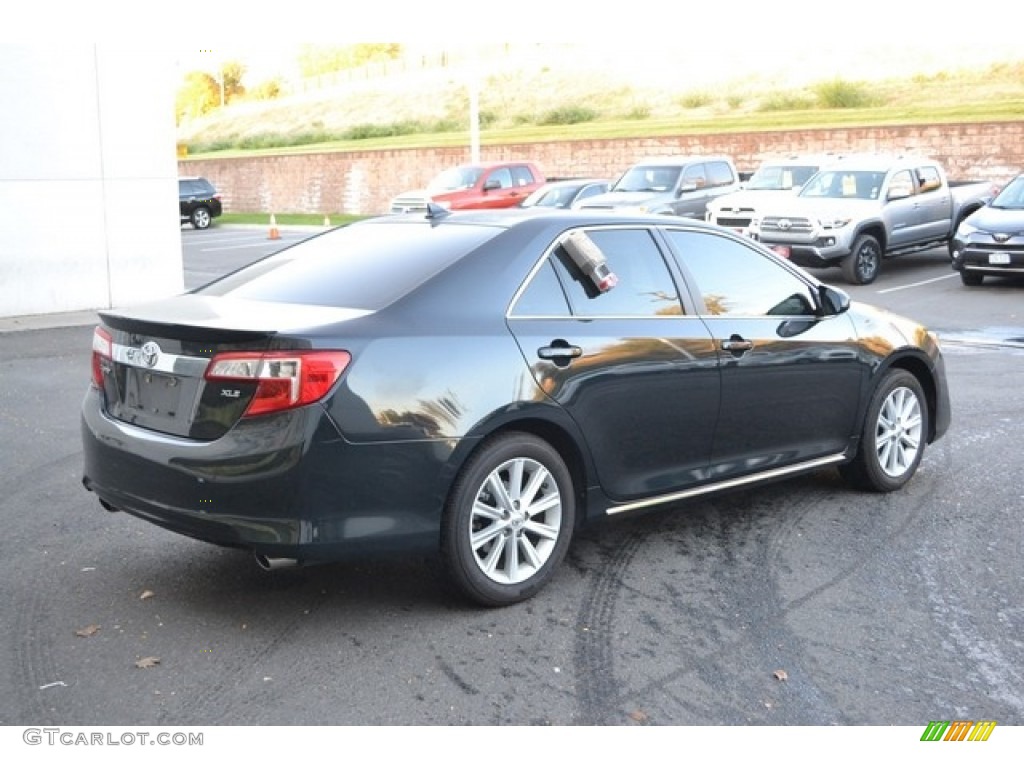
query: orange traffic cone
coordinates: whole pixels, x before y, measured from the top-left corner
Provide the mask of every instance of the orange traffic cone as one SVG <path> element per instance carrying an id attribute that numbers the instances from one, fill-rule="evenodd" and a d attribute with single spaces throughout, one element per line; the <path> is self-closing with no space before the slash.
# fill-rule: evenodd
<path id="1" fill-rule="evenodd" d="M 281 238 L 280 233 L 277 226 L 275 215 L 271 213 L 270 222 L 270 227 L 268 235 L 268 239 L 273 240 L 277 240 Z"/>

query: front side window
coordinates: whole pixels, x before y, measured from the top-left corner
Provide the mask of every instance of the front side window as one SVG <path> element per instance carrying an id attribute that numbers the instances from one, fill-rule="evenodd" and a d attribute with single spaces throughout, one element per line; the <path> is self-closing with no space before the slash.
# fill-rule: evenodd
<path id="1" fill-rule="evenodd" d="M 889 186 L 889 197 L 906 197 L 914 194 L 915 189 L 910 170 L 902 170 L 893 174 Z"/>
<path id="2" fill-rule="evenodd" d="M 666 235 L 679 261 L 693 277 L 707 314 L 722 316 L 806 316 L 815 314 L 815 304 L 810 286 L 754 247 L 717 233 L 667 229 Z"/>
<path id="3" fill-rule="evenodd" d="M 708 175 L 708 186 L 726 186 L 734 182 L 734 177 L 731 168 L 727 163 L 719 161 L 715 161 L 706 164 Z"/>
<path id="4" fill-rule="evenodd" d="M 583 317 L 650 317 L 682 315 L 682 308 L 675 284 L 662 255 L 647 229 L 590 229 L 587 234 L 605 256 L 609 268 L 618 278 L 617 286 L 604 293 L 597 292 L 588 276 L 583 273 L 562 247 L 555 248 L 553 261 L 568 295 L 574 316 Z"/>
<path id="5" fill-rule="evenodd" d="M 691 188 L 701 189 L 708 185 L 707 174 L 705 164 L 699 163 L 687 167 L 684 172 L 682 179 L 682 186 L 684 189 Z"/>
<path id="6" fill-rule="evenodd" d="M 502 168 L 496 170 L 491 173 L 485 182 L 485 185 L 492 185 L 497 181 L 498 188 L 505 189 L 512 187 L 512 176 L 509 168 Z"/>

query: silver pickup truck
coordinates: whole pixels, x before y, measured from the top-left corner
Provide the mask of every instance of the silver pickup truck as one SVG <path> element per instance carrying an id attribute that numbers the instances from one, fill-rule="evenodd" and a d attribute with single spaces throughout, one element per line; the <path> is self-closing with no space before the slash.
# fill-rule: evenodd
<path id="1" fill-rule="evenodd" d="M 848 283 L 869 284 L 879 275 L 882 259 L 948 244 L 961 221 L 989 200 L 997 189 L 992 182 L 951 182 L 937 161 L 921 157 L 864 155 L 847 157 L 815 174 L 796 196 L 768 201 L 750 226 L 750 235 L 802 267 L 840 267 Z"/>
<path id="2" fill-rule="evenodd" d="M 577 209 L 626 211 L 673 215 L 704 220 L 708 203 L 716 197 L 738 191 L 741 187 L 739 173 L 730 157 L 722 156 L 670 156 L 644 160 L 631 167 L 618 179 L 607 193 L 590 197 L 573 205 Z"/>

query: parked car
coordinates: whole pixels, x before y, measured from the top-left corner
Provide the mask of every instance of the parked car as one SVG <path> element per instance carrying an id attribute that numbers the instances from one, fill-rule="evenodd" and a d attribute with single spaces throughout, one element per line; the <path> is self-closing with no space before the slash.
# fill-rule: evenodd
<path id="1" fill-rule="evenodd" d="M 414 190 L 404 193 L 393 199 L 390 205 L 390 213 L 425 212 L 430 201 L 452 210 L 505 208 L 517 206 L 529 195 L 545 183 L 547 179 L 536 164 L 528 161 L 512 161 L 462 165 L 447 169 L 435 177 L 424 190 Z"/>
<path id="2" fill-rule="evenodd" d="M 609 179 L 583 178 L 581 179 L 568 179 L 549 182 L 536 190 L 520 203 L 520 207 L 529 207 L 570 208 L 577 202 L 608 191 L 611 185 Z"/>
<path id="3" fill-rule="evenodd" d="M 740 190 L 740 176 L 731 159 L 723 156 L 671 156 L 644 160 L 628 169 L 613 185 L 608 193 L 591 197 L 575 204 L 574 208 L 664 214 L 705 219 L 707 204 L 716 197 Z"/>
<path id="4" fill-rule="evenodd" d="M 881 271 L 882 259 L 948 245 L 961 221 L 990 200 L 996 189 L 991 181 L 948 180 L 942 165 L 926 157 L 877 155 L 852 155 L 819 171 L 801 189 L 797 196 L 769 200 L 750 225 L 751 235 L 802 267 L 840 267 L 847 282 L 860 285 L 872 283 Z"/>
<path id="5" fill-rule="evenodd" d="M 221 197 L 214 186 L 208 179 L 201 177 L 183 177 L 178 179 L 180 219 L 182 223 L 189 222 L 196 229 L 207 229 L 211 224 L 213 219 L 222 215 L 222 204 Z"/>
<path id="6" fill-rule="evenodd" d="M 186 536 L 252 551 L 264 567 L 413 552 L 439 552 L 452 581 L 474 602 L 502 606 L 530 597 L 551 580 L 575 533 L 583 525 L 659 507 L 679 511 L 684 500 L 833 467 L 854 486 L 878 492 L 896 491 L 916 473 L 926 445 L 943 436 L 951 419 L 943 357 L 936 337 L 910 320 L 857 303 L 746 238 L 696 219 L 532 209 L 458 214 L 433 206 L 427 215 L 378 217 L 324 232 L 182 296 L 100 313 L 92 344 L 91 384 L 82 403 L 83 482 L 107 510 L 119 509 Z"/>
<path id="7" fill-rule="evenodd" d="M 968 217 L 960 224 L 950 245 L 950 251 L 953 269 L 959 272 L 963 284 L 969 286 L 981 285 L 985 276 L 1024 276 L 1024 174 L 1017 176 L 1004 186 L 991 202 Z"/>
<path id="8" fill-rule="evenodd" d="M 757 207 L 779 196 L 797 194 L 802 186 L 822 167 L 840 160 L 842 155 L 826 154 L 812 155 L 795 155 L 784 158 L 777 158 L 764 161 L 745 183 L 742 190 L 713 198 L 707 205 L 707 221 L 747 234 L 750 223 L 757 215 Z"/>

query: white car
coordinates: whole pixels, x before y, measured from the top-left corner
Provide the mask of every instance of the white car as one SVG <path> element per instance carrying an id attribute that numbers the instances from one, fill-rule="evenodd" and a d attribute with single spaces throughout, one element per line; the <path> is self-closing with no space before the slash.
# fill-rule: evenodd
<path id="1" fill-rule="evenodd" d="M 756 206 L 774 197 L 796 194 L 802 185 L 822 167 L 841 159 L 841 155 L 825 154 L 821 155 L 801 155 L 765 161 L 744 185 L 743 190 L 716 198 L 708 203 L 706 217 L 707 221 L 735 230 L 748 236 L 750 222 L 755 216 Z"/>

